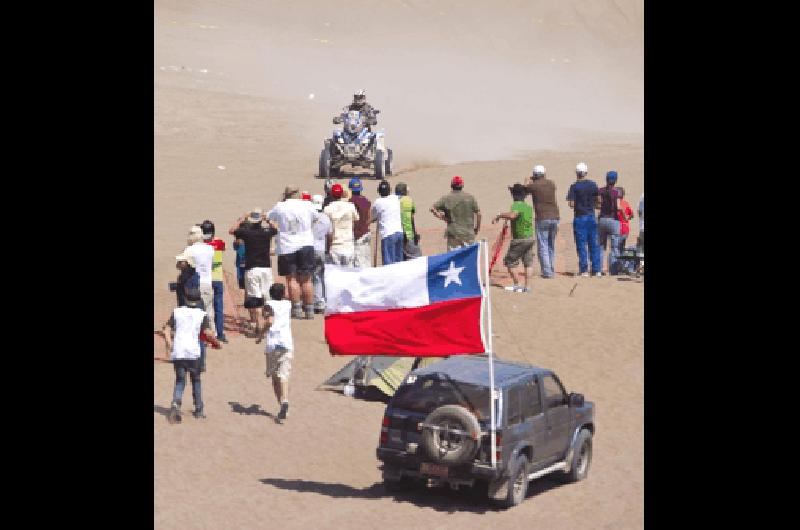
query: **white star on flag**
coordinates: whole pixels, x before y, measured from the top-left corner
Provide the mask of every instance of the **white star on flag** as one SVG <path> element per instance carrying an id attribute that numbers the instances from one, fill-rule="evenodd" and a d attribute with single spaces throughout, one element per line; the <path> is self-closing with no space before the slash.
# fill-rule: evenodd
<path id="1" fill-rule="evenodd" d="M 459 275 L 466 267 L 455 267 L 454 261 L 452 259 L 448 270 L 440 272 L 438 274 L 445 277 L 444 288 L 446 288 L 452 282 L 462 285 Z"/>

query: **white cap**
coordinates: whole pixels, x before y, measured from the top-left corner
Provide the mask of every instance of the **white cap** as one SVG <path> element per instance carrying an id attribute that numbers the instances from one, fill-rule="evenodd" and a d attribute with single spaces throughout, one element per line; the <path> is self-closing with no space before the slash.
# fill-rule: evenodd
<path id="1" fill-rule="evenodd" d="M 542 165 L 536 165 L 533 170 L 533 174 L 536 175 L 544 175 L 546 174 L 546 170 L 544 166 Z"/>
<path id="2" fill-rule="evenodd" d="M 585 174 L 588 173 L 588 168 L 586 164 L 582 162 L 577 164 L 576 168 L 576 172 Z"/>
<path id="3" fill-rule="evenodd" d="M 317 211 L 321 211 L 323 207 L 324 197 L 323 199 L 322 195 L 317 194 L 312 197 L 312 203 L 315 207 Z"/>

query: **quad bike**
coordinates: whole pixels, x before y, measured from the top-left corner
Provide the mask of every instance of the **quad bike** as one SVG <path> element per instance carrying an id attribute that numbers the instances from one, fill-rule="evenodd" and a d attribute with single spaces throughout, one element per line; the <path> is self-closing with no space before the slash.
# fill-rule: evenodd
<path id="1" fill-rule="evenodd" d="M 372 132 L 365 117 L 360 111 L 351 110 L 333 119 L 333 124 L 343 124 L 342 129 L 334 129 L 331 139 L 325 139 L 323 148 L 319 158 L 319 176 L 326 179 L 339 174 L 342 166 L 348 164 L 355 167 L 373 168 L 375 179 L 382 179 L 391 174 L 392 150 L 385 146 L 384 133 L 380 131 Z"/>

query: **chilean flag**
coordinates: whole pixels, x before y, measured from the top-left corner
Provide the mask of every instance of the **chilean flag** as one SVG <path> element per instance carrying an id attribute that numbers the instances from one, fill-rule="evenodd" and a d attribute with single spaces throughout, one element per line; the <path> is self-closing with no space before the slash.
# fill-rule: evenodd
<path id="1" fill-rule="evenodd" d="M 375 355 L 438 356 L 482 353 L 486 351 L 482 331 L 482 289 L 479 277 L 479 245 L 475 244 L 443 254 L 422 257 L 381 267 L 357 269 L 326 264 L 324 274 L 326 294 L 325 337 L 332 355 Z"/>

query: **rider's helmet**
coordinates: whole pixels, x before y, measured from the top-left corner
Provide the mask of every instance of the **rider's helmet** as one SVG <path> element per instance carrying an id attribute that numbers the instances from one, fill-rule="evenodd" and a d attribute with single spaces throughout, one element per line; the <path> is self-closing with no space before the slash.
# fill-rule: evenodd
<path id="1" fill-rule="evenodd" d="M 536 165 L 533 170 L 533 175 L 535 178 L 539 178 L 544 177 L 546 173 L 546 168 L 542 165 Z"/>
<path id="2" fill-rule="evenodd" d="M 612 185 L 616 183 L 618 178 L 618 175 L 616 171 L 612 170 L 607 172 L 606 176 L 606 180 L 608 184 Z"/>
<path id="3" fill-rule="evenodd" d="M 388 181 L 384 179 L 379 183 L 378 188 L 378 192 L 381 197 L 385 197 L 389 195 L 391 192 L 391 187 Z"/>
<path id="4" fill-rule="evenodd" d="M 365 90 L 361 89 L 354 94 L 353 99 L 353 103 L 355 104 L 362 105 L 367 102 L 366 101 L 366 97 Z"/>
<path id="5" fill-rule="evenodd" d="M 588 173 L 588 166 L 584 163 L 582 162 L 576 165 L 576 173 L 582 177 L 587 175 Z"/>

